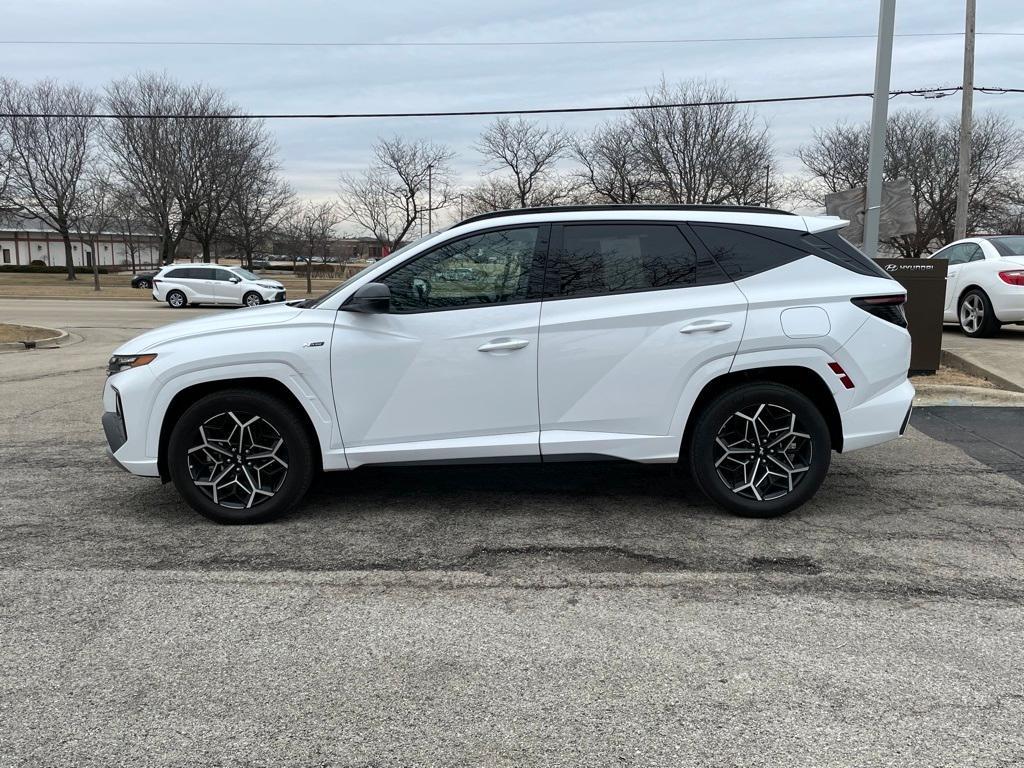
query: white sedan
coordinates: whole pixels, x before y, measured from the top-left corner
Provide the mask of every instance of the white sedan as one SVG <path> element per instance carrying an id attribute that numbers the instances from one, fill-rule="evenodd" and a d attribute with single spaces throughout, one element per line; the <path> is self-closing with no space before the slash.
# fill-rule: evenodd
<path id="1" fill-rule="evenodd" d="M 928 257 L 949 259 L 943 318 L 945 323 L 958 323 L 965 334 L 972 337 L 991 336 L 1004 324 L 1024 323 L 1024 235 L 965 238 L 950 244 Z"/>

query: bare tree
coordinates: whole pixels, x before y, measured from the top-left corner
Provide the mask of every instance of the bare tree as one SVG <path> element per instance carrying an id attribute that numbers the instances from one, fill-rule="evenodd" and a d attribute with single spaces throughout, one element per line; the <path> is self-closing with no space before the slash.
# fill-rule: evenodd
<path id="1" fill-rule="evenodd" d="M 247 266 L 251 269 L 254 254 L 263 249 L 272 235 L 280 229 L 279 224 L 286 216 L 294 201 L 294 194 L 291 188 L 278 177 L 276 164 L 273 159 L 273 147 L 268 143 L 259 150 L 249 155 L 245 160 L 237 189 L 231 198 L 226 220 L 226 237 L 242 254 Z"/>
<path id="2" fill-rule="evenodd" d="M 293 263 L 299 258 L 304 259 L 307 282 L 307 294 L 313 293 L 311 284 L 313 260 L 327 252 L 334 237 L 334 231 L 342 219 L 337 206 L 334 202 L 325 201 L 320 203 L 308 202 L 294 206 L 283 220 L 281 226 L 281 233 L 288 243 L 293 255 Z"/>
<path id="3" fill-rule="evenodd" d="M 688 204 L 745 204 L 764 200 L 766 168 L 773 177 L 774 155 L 767 127 L 747 108 L 735 104 L 717 103 L 706 106 L 668 106 L 675 104 L 688 104 L 729 101 L 731 94 L 723 86 L 707 81 L 690 80 L 671 87 L 665 80 L 647 95 L 646 104 L 657 108 L 634 111 L 631 116 L 630 126 L 644 163 L 653 177 L 657 199 L 664 202 Z"/>
<path id="4" fill-rule="evenodd" d="M 642 203 L 648 201 L 654 193 L 654 178 L 650 168 L 645 162 L 637 136 L 628 119 L 601 124 L 587 135 L 572 138 L 570 144 L 571 156 L 580 164 L 576 175 L 582 187 L 597 201 L 618 204 Z"/>
<path id="5" fill-rule="evenodd" d="M 112 163 L 123 183 L 137 195 L 140 207 L 150 225 L 161 237 L 161 261 L 170 264 L 182 239 L 191 234 L 201 248 L 205 262 L 209 260 L 211 243 L 215 240 L 233 186 L 238 180 L 239 154 L 244 154 L 245 138 L 255 131 L 250 123 L 221 119 L 236 112 L 220 92 L 197 85 L 185 87 L 163 75 L 145 74 L 112 83 L 106 90 L 107 109 L 116 116 L 105 124 L 105 144 Z"/>
<path id="6" fill-rule="evenodd" d="M 569 136 L 563 129 L 540 125 L 521 118 L 500 117 L 485 129 L 476 146 L 489 165 L 488 174 L 501 173 L 514 194 L 515 207 L 529 207 L 552 204 L 551 199 L 563 196 L 556 193 L 562 186 L 555 183 L 555 166 L 565 156 L 569 148 Z"/>
<path id="7" fill-rule="evenodd" d="M 27 88 L 6 82 L 3 95 L 4 112 L 14 116 L 4 119 L 4 133 L 10 141 L 10 169 L 9 192 L 16 208 L 38 219 L 59 233 L 64 243 L 68 280 L 76 280 L 71 235 L 78 209 L 83 177 L 95 152 L 96 118 L 92 117 L 97 100 L 93 93 L 77 86 L 63 86 L 45 79 Z M 31 114 L 48 116 L 25 116 Z"/>
<path id="8" fill-rule="evenodd" d="M 73 226 L 81 242 L 89 244 L 91 251 L 91 265 L 95 291 L 101 290 L 99 275 L 99 251 L 102 232 L 109 231 L 116 220 L 118 213 L 119 193 L 114 185 L 110 169 L 100 164 L 89 169 L 82 181 L 82 188 L 79 195 L 80 203 L 73 217 Z"/>
<path id="9" fill-rule="evenodd" d="M 341 203 L 343 216 L 369 232 L 381 243 L 391 249 L 396 248 L 407 236 L 415 223 L 450 204 L 453 198 L 450 163 L 455 154 L 444 146 L 421 140 L 407 141 L 398 136 L 378 142 L 375 146 L 373 163 L 362 174 L 341 176 Z"/>
<path id="10" fill-rule="evenodd" d="M 929 112 L 903 111 L 890 116 L 887 127 L 886 152 L 883 175 L 886 180 L 909 179 L 915 211 L 916 233 L 888 240 L 887 244 L 906 257 L 917 257 L 952 240 L 957 180 L 959 125 L 954 118 L 943 120 Z M 976 117 L 973 131 L 968 229 L 974 232 L 1010 212 L 1024 162 L 1024 134 L 1003 116 L 989 114 Z M 805 186 L 805 197 L 822 205 L 825 194 L 866 185 L 869 125 L 837 124 L 815 132 L 813 140 L 799 149 L 797 154 L 811 174 L 810 183 Z"/>

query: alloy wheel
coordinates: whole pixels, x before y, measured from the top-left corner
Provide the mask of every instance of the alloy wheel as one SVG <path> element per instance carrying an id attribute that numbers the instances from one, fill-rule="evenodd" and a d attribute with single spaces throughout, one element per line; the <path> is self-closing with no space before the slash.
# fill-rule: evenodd
<path id="1" fill-rule="evenodd" d="M 232 509 L 249 509 L 270 499 L 281 489 L 288 472 L 288 451 L 283 438 L 272 424 L 258 415 L 233 411 L 228 411 L 211 417 L 198 427 L 188 452 L 188 469 L 194 485 L 215 504 Z"/>
<path id="2" fill-rule="evenodd" d="M 253 293 L 248 293 L 245 298 L 245 302 L 247 306 L 252 307 L 259 306 L 262 302 L 261 298 L 257 294 Z"/>
<path id="3" fill-rule="evenodd" d="M 169 302 L 172 307 L 177 308 L 184 306 L 184 299 L 182 295 L 177 292 L 173 292 L 169 298 Z"/>
<path id="4" fill-rule="evenodd" d="M 811 467 L 812 455 L 812 440 L 793 412 L 783 406 L 767 403 L 759 403 L 737 410 L 724 421 L 717 434 L 714 449 L 715 468 L 720 479 L 734 494 L 757 501 L 767 501 L 785 496 L 794 489 Z"/>
<path id="5" fill-rule="evenodd" d="M 969 333 L 977 333 L 985 319 L 985 308 L 983 298 L 976 293 L 972 293 L 963 299 L 960 309 L 960 322 L 963 329 Z"/>

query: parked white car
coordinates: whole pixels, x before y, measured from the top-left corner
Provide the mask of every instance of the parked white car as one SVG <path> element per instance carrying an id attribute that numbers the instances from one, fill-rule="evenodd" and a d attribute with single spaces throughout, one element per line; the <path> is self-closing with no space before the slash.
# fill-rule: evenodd
<path id="1" fill-rule="evenodd" d="M 944 323 L 958 323 L 965 334 L 973 337 L 992 336 L 1003 324 L 1024 323 L 1024 235 L 966 238 L 947 245 L 927 258 L 949 259 L 945 294 Z"/>
<path id="2" fill-rule="evenodd" d="M 263 278 L 241 267 L 229 267 L 212 264 L 192 264 L 184 265 L 168 265 L 152 277 L 152 295 L 155 300 L 166 301 L 171 308 L 183 308 L 189 305 L 209 304 L 243 306 L 257 306 L 264 303 L 286 301 L 286 290 L 280 282 Z"/>
<path id="3" fill-rule="evenodd" d="M 910 354 L 902 287 L 835 232 L 847 222 L 747 208 L 686 206 L 600 206 L 509 211 L 477 216 L 390 254 L 317 300 L 199 318 L 146 332 L 118 348 L 109 362 L 102 421 L 113 459 L 130 473 L 172 480 L 186 501 L 202 514 L 222 522 L 257 522 L 277 517 L 300 502 L 316 470 L 350 470 L 366 465 L 436 462 L 550 462 L 603 459 L 685 464 L 698 487 L 718 504 L 745 516 L 776 516 L 812 497 L 826 475 L 832 451 L 851 451 L 895 438 L 907 428 L 914 390 L 907 378 Z M 434 279 L 457 271 L 474 279 Z"/>

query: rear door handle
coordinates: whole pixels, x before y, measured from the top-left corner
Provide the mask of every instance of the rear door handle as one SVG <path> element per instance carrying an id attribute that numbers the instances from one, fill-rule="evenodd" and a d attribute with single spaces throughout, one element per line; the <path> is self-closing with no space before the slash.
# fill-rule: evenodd
<path id="1" fill-rule="evenodd" d="M 680 329 L 680 333 L 687 334 L 701 332 L 717 332 L 729 329 L 732 325 L 731 321 L 717 320 L 698 320 Z"/>
<path id="2" fill-rule="evenodd" d="M 492 340 L 478 347 L 478 351 L 484 352 L 511 351 L 521 349 L 525 347 L 529 344 L 529 340 L 504 337 Z"/>

